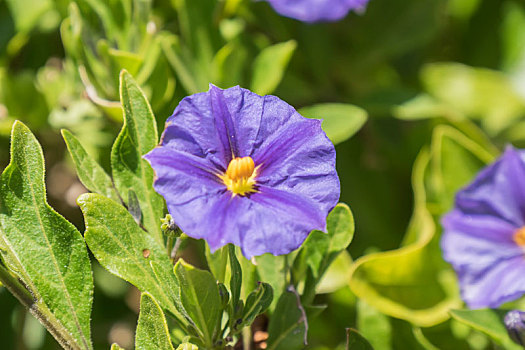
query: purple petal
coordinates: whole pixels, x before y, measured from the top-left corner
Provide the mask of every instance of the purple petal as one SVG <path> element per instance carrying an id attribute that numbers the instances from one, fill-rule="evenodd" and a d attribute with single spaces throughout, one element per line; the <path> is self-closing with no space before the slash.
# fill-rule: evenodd
<path id="1" fill-rule="evenodd" d="M 150 163 L 156 174 L 154 185 L 155 190 L 165 198 L 171 215 L 174 217 L 175 223 L 179 221 L 181 215 L 183 216 L 188 213 L 179 209 L 197 198 L 206 198 L 225 191 L 224 185 L 215 173 L 212 165 L 205 159 L 194 156 L 188 153 L 184 153 L 163 147 L 158 147 L 149 152 L 145 157 Z"/>
<path id="2" fill-rule="evenodd" d="M 342 19 L 352 10 L 362 10 L 369 0 L 267 0 L 275 10 L 279 14 L 306 22 L 335 21 Z"/>
<path id="3" fill-rule="evenodd" d="M 279 137 L 272 139 L 260 148 L 253 156 L 255 163 L 261 166 L 258 182 L 272 188 L 298 193 L 319 203 L 322 211 L 326 215 L 336 204 L 339 198 L 339 180 L 335 168 L 335 148 L 321 129 L 321 121 L 308 119 L 301 117 L 297 114 L 298 118 L 282 127 L 279 131 Z"/>
<path id="4" fill-rule="evenodd" d="M 221 118 L 225 115 L 215 115 L 212 106 L 209 92 L 192 95 L 183 99 L 176 108 L 173 115 L 169 117 L 166 123 L 166 127 L 161 139 L 161 146 L 169 148 L 178 151 L 188 153 L 201 158 L 205 158 L 218 169 L 225 170 L 231 159 L 231 150 L 228 140 L 228 135 L 224 129 L 224 122 Z"/>
<path id="5" fill-rule="evenodd" d="M 486 307 L 495 308 L 499 307 L 503 303 L 517 299 L 525 293 L 525 276 L 523 272 L 525 269 L 525 265 L 522 255 L 511 259 L 498 261 L 491 269 L 482 271 L 477 274 L 468 273 L 462 280 L 460 275 L 462 296 L 465 301 L 470 308 L 484 308 Z"/>
<path id="6" fill-rule="evenodd" d="M 318 209 L 316 204 L 310 200 L 297 195 L 269 188 L 260 188 L 260 192 L 244 197 L 239 196 L 231 197 L 231 193 L 225 193 L 203 207 L 201 203 L 196 203 L 195 208 L 199 208 L 200 213 L 191 212 L 185 220 L 193 221 L 187 225 L 183 224 L 181 228 L 189 235 L 195 238 L 205 238 L 213 251 L 230 242 L 241 247 L 244 255 L 248 258 L 270 252 L 275 255 L 288 253 L 298 248 L 312 229 L 317 229 L 321 230 L 325 229 L 326 223 L 325 217 Z M 184 226 L 195 228 L 195 232 L 185 229 Z M 203 202 L 203 198 L 196 198 L 196 202 Z M 221 213 L 220 217 L 215 213 Z"/>
<path id="7" fill-rule="evenodd" d="M 525 225 L 525 167 L 524 162 L 520 157 L 520 152 L 509 146 L 503 155 L 494 163 L 480 172 L 472 184 L 457 194 L 456 199 L 456 207 L 467 215 L 485 214 L 499 217 L 511 223 L 516 227 L 520 227 Z"/>
<path id="8" fill-rule="evenodd" d="M 525 160 L 522 153 L 508 146 L 505 153 L 495 162 L 481 171 L 472 183 L 457 194 L 454 209 L 443 218 L 444 232 L 441 243 L 445 260 L 452 264 L 458 275 L 463 298 L 470 307 L 496 307 L 503 303 L 514 299 L 525 293 L 525 277 L 521 277 L 525 268 L 525 249 L 514 241 L 513 237 L 517 230 L 523 227 L 525 222 Z"/>
<path id="9" fill-rule="evenodd" d="M 525 278 L 519 278 L 517 271 L 522 268 L 520 275 L 525 268 L 524 251 L 518 246 L 507 241 L 500 242 L 482 238 L 458 231 L 446 231 L 441 242 L 444 254 L 444 259 L 452 264 L 457 274 L 460 283 L 463 300 L 472 308 L 491 307 L 497 307 L 504 302 L 512 300 L 525 292 Z"/>
<path id="10" fill-rule="evenodd" d="M 517 245 L 513 240 L 513 236 L 518 227 L 499 217 L 485 214 L 466 214 L 461 210 L 456 208 L 446 215 L 442 220 L 442 224 L 446 231 L 454 231 L 466 235 L 482 239 L 490 240 L 494 242 L 494 244 L 506 244 Z"/>

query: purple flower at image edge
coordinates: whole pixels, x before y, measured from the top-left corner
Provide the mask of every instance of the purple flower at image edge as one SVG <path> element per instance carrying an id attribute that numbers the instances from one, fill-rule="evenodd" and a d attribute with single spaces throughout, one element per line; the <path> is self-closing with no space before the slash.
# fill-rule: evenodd
<path id="1" fill-rule="evenodd" d="M 451 263 L 458 276 L 462 297 L 470 308 L 497 307 L 506 302 L 516 299 L 525 294 L 525 152 L 508 146 L 503 155 L 492 164 L 483 169 L 471 184 L 457 193 L 454 208 L 442 220 L 444 231 L 441 244 L 445 260 Z"/>
<path id="2" fill-rule="evenodd" d="M 340 191 L 339 181 L 335 168 L 335 148 L 321 128 L 321 121 L 302 117 L 295 109 L 275 96 L 260 96 L 238 86 L 223 90 L 211 85 L 209 91 L 184 98 L 167 121 L 160 145 L 145 156 L 156 173 L 154 189 L 165 198 L 169 212 L 180 229 L 191 237 L 206 240 L 213 251 L 229 243 L 240 246 L 244 255 L 248 258 L 266 253 L 277 255 L 289 253 L 300 246 L 311 230 L 326 230 L 326 215 L 338 202 Z"/>
<path id="3" fill-rule="evenodd" d="M 320 22 L 337 21 L 343 19 L 351 10 L 360 11 L 364 9 L 369 0 L 267 0 L 275 10 L 275 11 L 284 16 L 296 19 L 305 22 Z"/>

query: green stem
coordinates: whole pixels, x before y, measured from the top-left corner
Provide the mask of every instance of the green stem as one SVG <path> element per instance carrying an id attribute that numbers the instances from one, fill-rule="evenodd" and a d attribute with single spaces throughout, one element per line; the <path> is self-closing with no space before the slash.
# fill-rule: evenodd
<path id="1" fill-rule="evenodd" d="M 7 270 L 4 266 L 0 264 L 0 281 L 5 288 L 18 299 L 21 304 L 28 309 L 35 318 L 41 322 L 44 326 L 64 349 L 78 350 L 82 350 L 82 349 L 71 335 L 66 328 L 65 329 L 45 305 L 37 302 L 33 296 L 24 285 Z"/>
<path id="2" fill-rule="evenodd" d="M 249 325 L 248 327 L 244 327 L 242 331 L 243 346 L 243 350 L 251 350 L 252 335 L 251 328 Z"/>
<path id="3" fill-rule="evenodd" d="M 168 256 L 171 260 L 171 253 L 173 248 L 174 242 L 174 237 L 170 236 L 168 236 L 167 238 L 166 247 Z"/>
<path id="4" fill-rule="evenodd" d="M 4 266 L 0 264 L 0 281 L 6 289 L 18 299 L 22 305 L 29 309 L 33 307 L 34 302 L 33 297 L 29 291 L 14 277 L 11 274 Z"/>

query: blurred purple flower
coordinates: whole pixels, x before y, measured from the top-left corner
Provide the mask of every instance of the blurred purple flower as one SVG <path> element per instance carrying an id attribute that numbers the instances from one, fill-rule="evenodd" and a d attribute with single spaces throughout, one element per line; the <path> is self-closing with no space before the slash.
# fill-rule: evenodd
<path id="1" fill-rule="evenodd" d="M 512 148 L 510 145 L 499 159 L 481 171 L 472 183 L 457 193 L 454 209 L 443 218 L 444 234 L 441 244 L 445 260 L 451 263 L 458 275 L 463 299 L 470 308 L 497 307 L 507 301 L 515 300 L 525 293 L 525 152 Z"/>
<path id="2" fill-rule="evenodd" d="M 292 107 L 275 96 L 260 96 L 238 86 L 224 90 L 211 85 L 209 91 L 184 98 L 167 121 L 160 145 L 145 156 L 156 172 L 155 188 L 166 200 L 169 212 L 178 226 L 191 237 L 205 239 L 213 251 L 230 242 L 240 247 L 247 258 L 269 252 L 275 255 L 286 254 L 300 246 L 311 230 L 325 230 L 327 213 L 337 204 L 340 192 L 339 180 L 335 168 L 335 149 L 321 128 L 321 121 L 304 118 Z"/>
<path id="3" fill-rule="evenodd" d="M 301 21 L 308 22 L 337 21 L 343 18 L 352 10 L 360 11 L 364 9 L 369 0 L 267 0 L 275 10 L 275 11 L 284 16 L 293 18 Z"/>

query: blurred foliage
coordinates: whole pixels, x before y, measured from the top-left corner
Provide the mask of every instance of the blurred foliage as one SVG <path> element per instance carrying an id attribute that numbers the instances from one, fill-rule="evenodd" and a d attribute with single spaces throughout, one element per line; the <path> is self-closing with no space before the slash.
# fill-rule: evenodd
<path id="1" fill-rule="evenodd" d="M 356 235 L 348 253 L 340 254 L 315 287 L 319 293 L 311 305 L 327 305 L 327 309 L 309 323 L 309 341 L 312 349 L 344 348 L 347 340 L 346 327 L 358 328 L 352 339 L 365 336 L 376 349 L 487 349 L 507 341 L 494 314 L 478 316 L 462 310 L 449 313 L 449 308 L 461 308 L 453 272 L 442 260 L 439 248 L 440 216 L 450 208 L 455 191 L 469 181 L 478 169 L 495 157 L 507 142 L 525 148 L 525 3 L 520 0 L 371 0 L 364 14 L 351 14 L 341 22 L 309 25 L 278 16 L 265 1 L 241 0 L 0 0 L 0 170 L 8 164 L 9 134 L 14 119 L 25 122 L 43 143 L 48 171 L 49 202 L 76 225 L 82 227 L 82 219 L 74 200 L 83 187 L 75 178 L 71 160 L 64 156 L 65 147 L 58 130 L 68 128 L 91 156 L 109 170 L 111 143 L 119 131 L 122 115 L 119 100 L 118 73 L 123 67 L 133 74 L 151 102 L 159 128 L 184 95 L 207 90 L 209 82 L 224 88 L 237 84 L 263 94 L 274 93 L 310 117 L 324 117 L 323 127 L 337 146 L 338 167 L 342 188 L 341 202 L 350 203 L 356 222 Z M 135 289 L 99 268 L 95 268 L 93 335 L 95 348 L 108 348 L 110 343 L 133 344 L 133 329 L 137 321 L 139 298 Z M 16 304 L 16 300 L 0 287 L 0 304 L 4 316 L 0 318 L 5 348 L 55 349 L 58 345 Z M 303 264 L 300 255 L 295 271 L 301 275 L 315 260 Z M 349 287 L 330 276 L 351 276 Z M 260 276 L 265 274 L 263 263 L 257 268 Z"/>

